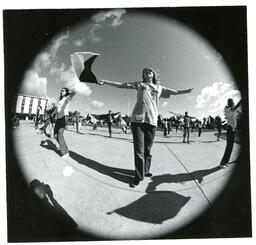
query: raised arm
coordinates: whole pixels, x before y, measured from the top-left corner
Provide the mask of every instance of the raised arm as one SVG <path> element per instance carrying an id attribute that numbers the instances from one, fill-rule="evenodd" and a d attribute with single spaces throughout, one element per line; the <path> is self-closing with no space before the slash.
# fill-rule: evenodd
<path id="1" fill-rule="evenodd" d="M 101 80 L 96 83 L 99 85 L 104 85 L 104 84 L 112 86 L 118 88 L 136 89 L 137 88 L 136 83 L 123 83 L 114 81 L 106 80 Z"/>
<path id="2" fill-rule="evenodd" d="M 240 100 L 234 108 L 235 111 L 241 104 L 242 100 Z"/>
<path id="3" fill-rule="evenodd" d="M 74 91 L 70 91 L 70 97 L 72 98 L 76 93 L 75 89 Z"/>
<path id="4" fill-rule="evenodd" d="M 72 98 L 76 93 L 77 91 L 75 86 L 74 85 L 70 87 L 69 90 L 69 98 L 72 99 Z"/>

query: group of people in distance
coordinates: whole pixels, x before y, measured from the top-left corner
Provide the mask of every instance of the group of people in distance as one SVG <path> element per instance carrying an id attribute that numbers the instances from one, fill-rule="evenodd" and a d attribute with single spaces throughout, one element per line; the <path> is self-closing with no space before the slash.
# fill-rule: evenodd
<path id="1" fill-rule="evenodd" d="M 130 187 L 136 187 L 146 177 L 151 177 L 152 173 L 150 172 L 151 162 L 152 160 L 151 149 L 153 145 L 157 126 L 159 102 L 160 98 L 168 98 L 172 95 L 178 95 L 190 93 L 192 88 L 181 90 L 176 90 L 165 87 L 161 85 L 156 72 L 151 68 L 145 67 L 142 72 L 142 81 L 132 82 L 120 82 L 105 80 L 98 81 L 97 84 L 101 86 L 107 85 L 122 89 L 132 89 L 137 90 L 137 100 L 133 109 L 131 119 L 131 128 L 133 139 L 135 170 L 134 181 L 130 183 Z M 66 123 L 66 118 L 68 114 L 68 109 L 71 99 L 76 93 L 75 89 L 62 88 L 60 94 L 56 109 L 57 117 L 54 129 L 54 136 L 59 144 L 62 159 L 69 156 L 69 152 L 63 135 Z M 222 167 L 227 165 L 233 148 L 236 124 L 235 111 L 238 106 L 234 106 L 233 100 L 229 98 L 228 103 L 225 109 L 225 113 L 228 121 L 227 124 L 227 146 L 220 166 Z M 189 128 L 185 123 L 183 141 L 187 138 L 187 142 L 189 143 Z M 112 135 L 111 128 L 112 121 L 111 118 L 111 110 L 109 113 L 108 127 L 110 136 Z M 184 120 L 189 119 L 189 118 L 186 112 Z"/>

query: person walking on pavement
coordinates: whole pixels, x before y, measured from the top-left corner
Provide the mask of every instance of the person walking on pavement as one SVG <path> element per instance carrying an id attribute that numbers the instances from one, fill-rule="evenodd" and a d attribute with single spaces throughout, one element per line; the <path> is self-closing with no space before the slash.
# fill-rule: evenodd
<path id="1" fill-rule="evenodd" d="M 109 134 L 110 139 L 112 136 L 112 126 L 113 118 L 111 112 L 111 111 L 110 109 L 107 117 L 107 122 Z"/>
<path id="2" fill-rule="evenodd" d="M 171 129 L 171 118 L 169 119 L 167 119 L 167 133 L 169 136 Z"/>
<path id="3" fill-rule="evenodd" d="M 61 157 L 64 159 L 68 157 L 69 155 L 69 151 L 64 138 L 64 131 L 68 114 L 68 110 L 70 103 L 71 99 L 72 99 L 76 92 L 75 90 L 71 90 L 65 87 L 61 89 L 59 100 L 57 104 L 57 118 L 54 129 L 54 136 L 57 141 L 58 142 L 60 147 Z"/>
<path id="4" fill-rule="evenodd" d="M 163 136 L 166 137 L 167 137 L 168 123 L 166 117 L 165 120 L 164 118 L 162 122 L 163 126 Z"/>
<path id="5" fill-rule="evenodd" d="M 187 143 L 190 143 L 189 139 L 190 133 L 190 118 L 188 114 L 188 112 L 185 112 L 184 118 L 183 121 L 183 143 L 186 143 L 185 139 L 187 138 Z"/>
<path id="6" fill-rule="evenodd" d="M 198 137 L 201 137 L 202 131 L 202 123 L 199 119 L 198 124 Z"/>
<path id="7" fill-rule="evenodd" d="M 135 175 L 133 183 L 130 184 L 130 187 L 138 186 L 140 182 L 146 177 L 151 177 L 150 169 L 152 156 L 151 151 L 153 144 L 156 131 L 159 112 L 158 113 L 159 104 L 159 100 L 161 97 L 168 98 L 172 95 L 176 95 L 190 93 L 192 89 L 182 90 L 175 90 L 162 86 L 158 80 L 156 72 L 151 68 L 145 67 L 142 72 L 142 81 L 136 82 L 132 82 L 124 83 L 106 80 L 102 80 L 97 83 L 100 85 L 104 85 L 104 84 L 116 87 L 118 88 L 133 89 L 137 90 L 137 101 L 133 109 L 131 121 L 131 126 L 133 137 L 134 154 L 135 166 Z"/>
<path id="8" fill-rule="evenodd" d="M 241 99 L 236 106 L 235 106 L 232 98 L 229 98 L 227 102 L 227 104 L 224 109 L 225 118 L 227 119 L 227 129 L 226 142 L 226 146 L 225 151 L 219 166 L 220 168 L 224 168 L 228 167 L 228 165 L 233 148 L 235 138 L 235 134 L 237 123 L 237 109 L 240 105 L 241 103 Z"/>

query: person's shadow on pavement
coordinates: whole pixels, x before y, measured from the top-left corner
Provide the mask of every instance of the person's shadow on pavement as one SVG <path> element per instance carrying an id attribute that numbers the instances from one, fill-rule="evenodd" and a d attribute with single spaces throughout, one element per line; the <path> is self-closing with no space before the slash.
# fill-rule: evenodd
<path id="1" fill-rule="evenodd" d="M 104 165 L 100 163 L 90 159 L 78 154 L 78 153 L 71 151 L 69 151 L 70 157 L 75 161 L 80 164 L 88 167 L 95 170 L 100 173 L 106 175 L 107 175 L 121 182 L 123 182 L 129 184 L 133 181 L 135 172 L 134 170 L 124 169 L 120 168 L 116 168 Z M 42 141 L 41 142 L 40 146 L 49 150 L 51 150 L 55 152 L 59 155 L 60 155 L 59 151 L 56 146 L 51 140 L 47 139 Z"/>
<path id="2" fill-rule="evenodd" d="M 170 191 L 156 191 L 154 192 L 148 193 L 128 205 L 107 213 L 109 215 L 115 213 L 130 219 L 137 221 L 156 224 L 161 224 L 166 220 L 174 218 L 187 203 L 191 197 L 184 196 L 174 192 Z"/>
<path id="3" fill-rule="evenodd" d="M 64 236 L 69 234 L 67 233 L 72 233 L 78 226 L 76 222 L 73 219 L 67 212 L 57 201 L 54 197 L 53 193 L 49 185 L 39 181 L 38 179 L 35 179 L 30 182 L 30 189 L 33 193 L 33 197 L 29 210 L 30 222 L 42 232 L 49 235 L 58 236 Z"/>
<path id="4" fill-rule="evenodd" d="M 133 170 L 118 168 L 107 166 L 93 160 L 87 158 L 72 151 L 69 151 L 70 157 L 74 160 L 80 164 L 81 164 L 95 170 L 100 173 L 111 177 L 121 182 L 128 183 L 128 184 L 132 182 L 134 178 L 135 171 Z"/>
<path id="5" fill-rule="evenodd" d="M 40 142 L 40 146 L 46 149 L 51 150 L 58 154 L 59 155 L 60 155 L 60 151 L 58 150 L 56 146 L 51 140 L 47 139 L 48 140 L 43 140 Z"/>
<path id="6" fill-rule="evenodd" d="M 192 181 L 196 180 L 200 183 L 202 183 L 204 177 L 214 172 L 219 170 L 219 166 L 209 169 L 195 171 L 191 173 L 177 174 L 175 175 L 167 174 L 151 177 L 151 181 L 148 185 L 146 189 L 146 194 L 137 200 L 133 202 L 128 205 L 107 213 L 110 215 L 116 213 L 127 218 L 139 221 L 156 224 L 160 224 L 167 220 L 175 217 L 179 212 L 187 203 L 191 197 L 184 196 L 179 194 L 172 191 L 156 191 L 157 187 L 158 186 L 163 183 L 180 183 L 188 181 Z"/>
<path id="7" fill-rule="evenodd" d="M 156 190 L 157 186 L 158 186 L 163 183 L 182 183 L 184 182 L 197 180 L 199 182 L 197 183 L 202 183 L 204 177 L 221 169 L 217 165 L 216 167 L 208 169 L 199 170 L 189 173 L 184 173 L 172 175 L 170 174 L 165 174 L 151 177 L 151 181 L 148 185 L 146 192 L 151 192 Z"/>

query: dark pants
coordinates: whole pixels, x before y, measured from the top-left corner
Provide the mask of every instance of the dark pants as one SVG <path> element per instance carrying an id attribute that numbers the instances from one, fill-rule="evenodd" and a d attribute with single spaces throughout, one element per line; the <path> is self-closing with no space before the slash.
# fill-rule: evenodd
<path id="1" fill-rule="evenodd" d="M 156 127 L 146 123 L 132 123 L 131 126 L 133 137 L 134 150 L 135 170 L 135 181 L 139 181 L 144 179 L 145 174 L 149 173 L 151 162 L 152 155 L 150 153 L 153 143 L 155 135 L 156 129 Z"/>
<path id="2" fill-rule="evenodd" d="M 76 123 L 76 133 L 80 133 L 80 122 L 76 122 L 75 125 Z"/>
<path id="3" fill-rule="evenodd" d="M 220 164 L 224 164 L 223 165 L 228 163 L 232 152 L 235 138 L 235 133 L 232 128 L 232 127 L 228 125 L 227 128 L 227 132 L 226 147 L 223 157 Z"/>
<path id="4" fill-rule="evenodd" d="M 39 117 L 35 119 L 35 129 L 38 129 L 38 125 L 40 120 Z"/>
<path id="5" fill-rule="evenodd" d="M 216 129 L 218 130 L 217 137 L 218 142 L 221 135 L 221 128 Z"/>
<path id="6" fill-rule="evenodd" d="M 184 127 L 183 137 L 183 141 L 185 141 L 186 136 L 187 137 L 187 141 L 189 141 L 190 129 L 189 127 Z"/>
<path id="7" fill-rule="evenodd" d="M 202 128 L 198 128 L 198 137 L 200 137 L 202 132 Z"/>
<path id="8" fill-rule="evenodd" d="M 164 127 L 164 131 L 163 135 L 166 136 L 167 136 L 167 127 Z"/>
<path id="9" fill-rule="evenodd" d="M 64 137 L 64 131 L 66 124 L 66 118 L 64 117 L 61 118 L 56 120 L 55 126 L 54 129 L 54 136 L 57 141 L 58 142 L 60 147 L 61 155 L 62 156 L 68 153 L 69 152 Z"/>
<path id="10" fill-rule="evenodd" d="M 109 136 L 112 137 L 112 123 L 108 123 L 108 126 Z"/>
<path id="11" fill-rule="evenodd" d="M 169 123 L 168 125 L 168 132 L 167 132 L 169 136 L 171 130 L 170 125 Z"/>

